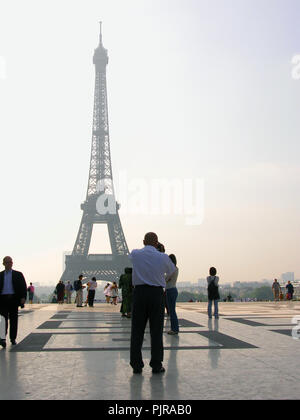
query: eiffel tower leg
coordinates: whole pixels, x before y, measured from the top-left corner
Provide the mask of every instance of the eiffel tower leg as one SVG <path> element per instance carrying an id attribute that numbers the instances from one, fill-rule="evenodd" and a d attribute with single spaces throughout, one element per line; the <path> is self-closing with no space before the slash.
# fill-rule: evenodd
<path id="1" fill-rule="evenodd" d="M 113 254 L 120 255 L 128 255 L 129 252 L 121 224 L 118 212 L 116 215 L 113 215 L 108 225 L 109 236 Z"/>
<path id="2" fill-rule="evenodd" d="M 91 221 L 88 213 L 84 212 L 82 218 L 79 230 L 73 251 L 73 255 L 83 255 L 87 256 L 88 254 L 89 249 L 91 240 L 93 225 L 92 221 Z"/>

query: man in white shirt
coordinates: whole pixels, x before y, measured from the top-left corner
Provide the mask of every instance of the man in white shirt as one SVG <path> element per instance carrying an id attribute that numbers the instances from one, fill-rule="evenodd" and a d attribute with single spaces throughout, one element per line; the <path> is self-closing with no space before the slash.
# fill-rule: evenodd
<path id="1" fill-rule="evenodd" d="M 139 250 L 133 250 L 129 256 L 132 262 L 133 267 L 132 282 L 134 287 L 133 298 L 132 323 L 131 335 L 130 358 L 130 363 L 134 373 L 141 373 L 144 366 L 142 355 L 142 347 L 144 336 L 144 332 L 148 319 L 149 321 L 151 340 L 151 357 L 150 364 L 153 373 L 161 373 L 165 371 L 162 365 L 163 357 L 163 333 L 164 311 L 164 300 L 163 289 L 166 285 L 165 279 L 165 275 L 170 275 L 176 270 L 175 266 L 167 255 L 158 251 L 157 248 L 159 244 L 157 234 L 150 232 L 145 235 L 144 240 L 145 247 Z"/>

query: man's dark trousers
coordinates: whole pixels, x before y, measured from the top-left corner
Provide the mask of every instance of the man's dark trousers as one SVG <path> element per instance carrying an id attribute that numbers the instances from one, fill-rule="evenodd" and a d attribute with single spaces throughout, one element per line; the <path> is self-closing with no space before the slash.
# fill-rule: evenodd
<path id="1" fill-rule="evenodd" d="M 8 321 L 9 319 L 10 327 L 10 339 L 11 341 L 15 341 L 17 336 L 18 322 L 18 313 L 19 299 L 14 295 L 0 295 L 0 315 L 1 315 L 5 318 L 6 324 L 6 333 L 7 335 L 8 325 Z"/>
<path id="2" fill-rule="evenodd" d="M 150 366 L 154 369 L 158 369 L 162 366 L 163 356 L 163 335 L 164 313 L 164 301 L 163 288 L 145 285 L 144 285 L 134 287 L 133 296 L 132 321 L 130 356 L 130 363 L 133 369 L 139 369 L 144 367 L 142 356 L 142 348 L 145 328 L 148 320 L 149 320 L 151 343 L 151 357 Z"/>

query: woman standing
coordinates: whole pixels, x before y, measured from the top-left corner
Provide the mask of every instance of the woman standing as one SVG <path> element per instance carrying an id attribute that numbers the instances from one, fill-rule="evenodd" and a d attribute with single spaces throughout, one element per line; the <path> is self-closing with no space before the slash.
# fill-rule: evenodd
<path id="1" fill-rule="evenodd" d="M 179 331 L 179 325 L 177 316 L 176 311 L 176 302 L 178 295 L 178 291 L 176 285 L 177 280 L 179 271 L 177 266 L 177 262 L 176 258 L 174 254 L 170 254 L 169 257 L 173 263 L 176 267 L 176 270 L 172 274 L 166 278 L 166 296 L 169 312 L 171 324 L 171 330 L 167 334 L 173 335 L 177 335 Z"/>
<path id="2" fill-rule="evenodd" d="M 209 271 L 209 275 L 210 274 L 207 278 L 208 288 L 208 317 L 212 319 L 212 302 L 214 302 L 214 315 L 217 320 L 219 318 L 218 311 L 218 302 L 220 298 L 219 293 L 218 282 L 219 284 L 219 278 L 220 277 L 216 276 L 217 271 L 216 268 L 212 267 L 211 267 Z"/>

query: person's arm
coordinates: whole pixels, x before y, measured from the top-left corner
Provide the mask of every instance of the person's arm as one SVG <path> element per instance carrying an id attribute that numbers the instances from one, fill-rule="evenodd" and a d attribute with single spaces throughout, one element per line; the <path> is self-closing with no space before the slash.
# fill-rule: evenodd
<path id="1" fill-rule="evenodd" d="M 129 254 L 128 256 L 130 260 L 132 260 L 134 256 L 135 252 L 135 250 L 132 250 Z"/>
<path id="2" fill-rule="evenodd" d="M 176 267 L 171 260 L 166 254 L 161 254 L 164 255 L 166 257 L 165 260 L 165 272 L 168 278 L 170 276 L 176 271 Z"/>
<path id="3" fill-rule="evenodd" d="M 176 279 L 177 279 L 179 270 L 177 266 L 175 266 L 175 270 L 171 275 L 166 277 L 166 282 L 170 282 L 172 279 L 172 281 Z"/>

